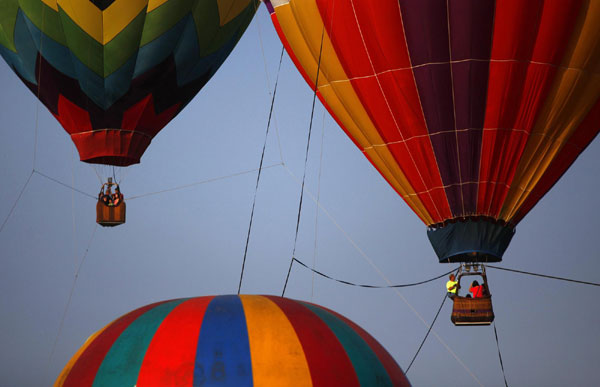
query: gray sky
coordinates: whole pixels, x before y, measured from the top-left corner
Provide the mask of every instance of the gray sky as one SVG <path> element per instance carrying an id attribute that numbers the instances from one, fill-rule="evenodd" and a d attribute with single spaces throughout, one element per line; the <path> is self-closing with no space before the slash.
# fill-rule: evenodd
<path id="1" fill-rule="evenodd" d="M 127 311 L 156 301 L 182 297 L 236 293 L 256 180 L 256 171 L 171 192 L 141 197 L 127 202 L 127 223 L 114 229 L 95 227 L 95 201 L 35 173 L 0 235 L 0 386 L 48 386 L 88 336 Z M 307 173 L 306 190 L 317 196 L 328 215 L 305 196 L 296 257 L 335 277 L 361 283 L 386 284 L 369 260 L 393 283 L 415 282 L 442 274 L 455 266 L 440 265 L 427 239 L 424 226 L 317 103 Z M 243 172 L 258 168 L 281 46 L 263 6 L 241 41 L 217 74 L 179 116 L 156 137 L 138 165 L 116 172 L 126 198 Z M 488 271 L 506 377 L 510 386 L 581 386 L 600 385 L 597 367 L 600 356 L 600 312 L 598 288 L 492 270 Z M 312 94 L 286 55 L 282 67 L 275 108 L 276 124 L 269 135 L 264 166 L 277 165 L 262 171 L 242 291 L 251 294 L 281 294 L 293 247 L 300 187 L 292 175 L 301 180 L 312 99 Z M 600 283 L 598 243 L 600 142 L 596 140 L 519 226 L 502 264 L 506 267 Z M 0 181 L 0 223 L 4 221 L 33 169 L 94 196 L 101 185 L 96 173 L 113 173 L 81 163 L 68 135 L 3 62 L 0 66 Z M 289 298 L 308 300 L 329 307 L 357 322 L 381 342 L 404 370 L 408 366 L 428 328 L 420 319 L 431 322 L 443 298 L 445 279 L 400 291 L 349 287 L 317 277 L 295 264 L 286 293 Z M 451 304 L 447 302 L 407 378 L 416 386 L 499 386 L 504 384 L 492 327 L 454 327 L 450 321 Z M 61 331 L 60 326 L 77 268 L 85 256 Z"/>

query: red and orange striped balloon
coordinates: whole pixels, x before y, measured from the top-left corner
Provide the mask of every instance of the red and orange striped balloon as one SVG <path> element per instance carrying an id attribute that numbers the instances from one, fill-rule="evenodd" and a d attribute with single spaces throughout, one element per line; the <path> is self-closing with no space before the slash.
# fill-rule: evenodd
<path id="1" fill-rule="evenodd" d="M 499 261 L 514 232 L 514 227 L 548 191 L 598 133 L 600 126 L 600 0 L 553 1 L 549 0 L 265 0 L 281 40 L 306 81 L 314 88 L 318 78 L 317 94 L 328 110 L 363 153 L 430 229 L 429 236 L 441 261 L 458 260 Z"/>
<path id="2" fill-rule="evenodd" d="M 335 312 L 313 304 L 273 296 L 232 295 L 202 297 L 165 301 L 143 307 L 124 315 L 90 337 L 66 366 L 54 386 L 162 386 L 176 386 L 180 387 L 203 385 L 234 386 L 406 386 L 410 385 L 397 363 L 377 341 L 357 325 Z"/>

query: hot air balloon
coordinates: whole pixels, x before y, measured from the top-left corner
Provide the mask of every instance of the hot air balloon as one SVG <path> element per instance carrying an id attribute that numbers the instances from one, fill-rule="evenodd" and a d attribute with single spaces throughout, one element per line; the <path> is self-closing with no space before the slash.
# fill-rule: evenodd
<path id="1" fill-rule="evenodd" d="M 91 336 L 67 364 L 55 383 L 55 387 L 70 386 L 194 386 L 198 385 L 257 386 L 312 385 L 335 386 L 410 386 L 398 364 L 375 339 L 354 323 L 333 311 L 310 303 L 272 296 L 242 295 L 230 295 L 179 299 L 152 304 L 133 311 L 119 318 Z"/>
<path id="2" fill-rule="evenodd" d="M 395 0 L 367 1 L 337 0 L 265 0 L 275 27 L 288 53 L 305 79 L 337 122 L 374 166 L 428 227 L 427 233 L 440 262 L 500 262 L 515 232 L 515 227 L 562 175 L 597 134 L 600 128 L 600 1 L 486 0 Z"/>
<path id="3" fill-rule="evenodd" d="M 233 49 L 250 22 L 258 5 L 258 0 L 35 0 L 29 1 L 9 0 L 3 2 L 0 12 L 0 54 L 25 84 L 49 110 L 69 134 L 79 152 L 81 160 L 88 163 L 124 166 L 139 163 L 141 157 L 155 135 L 186 106 L 215 73 Z"/>

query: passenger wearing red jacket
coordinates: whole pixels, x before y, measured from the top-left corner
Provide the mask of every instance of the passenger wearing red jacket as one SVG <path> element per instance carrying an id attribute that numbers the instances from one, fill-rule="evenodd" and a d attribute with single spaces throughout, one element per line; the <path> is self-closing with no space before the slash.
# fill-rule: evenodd
<path id="1" fill-rule="evenodd" d="M 478 284 L 477 280 L 473 281 L 469 290 L 472 294 L 473 298 L 482 298 L 483 296 L 483 286 Z"/>

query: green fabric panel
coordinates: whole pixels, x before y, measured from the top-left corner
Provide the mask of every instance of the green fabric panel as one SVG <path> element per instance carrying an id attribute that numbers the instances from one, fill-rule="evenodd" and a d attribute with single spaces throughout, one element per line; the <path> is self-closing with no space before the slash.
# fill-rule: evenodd
<path id="1" fill-rule="evenodd" d="M 63 26 L 67 40 L 67 44 L 73 55 L 77 57 L 85 66 L 101 77 L 105 78 L 117 70 L 134 55 L 137 53 L 144 25 L 146 10 L 144 9 L 113 39 L 105 46 L 99 43 L 78 26 L 61 8 L 58 9 L 63 22 Z"/>
<path id="2" fill-rule="evenodd" d="M 123 30 L 104 47 L 104 55 L 103 59 L 104 65 L 104 71 L 103 75 L 105 78 L 117 70 L 134 55 L 136 55 L 140 46 L 140 42 L 144 28 L 144 24 L 146 19 L 146 8 L 144 8 Z"/>
<path id="3" fill-rule="evenodd" d="M 67 46 L 67 42 L 63 30 L 61 20 L 59 13 L 39 0 L 19 0 L 19 5 L 22 10 L 35 26 L 42 31 L 48 36 L 57 42 L 62 45 Z"/>
<path id="4" fill-rule="evenodd" d="M 224 45 L 232 40 L 238 40 L 249 24 L 256 11 L 258 4 L 256 0 L 251 1 L 245 9 L 233 19 L 223 26 L 220 26 L 220 19 L 217 0 L 206 2 L 199 2 L 198 6 L 194 9 L 193 14 L 196 25 L 201 51 L 200 56 L 207 56 L 217 51 Z"/>
<path id="5" fill-rule="evenodd" d="M 143 34 L 140 45 L 140 47 L 152 41 L 167 31 L 180 21 L 184 16 L 191 12 L 191 9 L 199 2 L 196 0 L 170 0 L 147 14 Z"/>
<path id="6" fill-rule="evenodd" d="M 93 384 L 94 387 L 132 386 L 136 385 L 138 374 L 141 368 L 144 357 L 152 339 L 156 331 L 162 322 L 173 309 L 188 299 L 180 299 L 159 305 L 140 316 L 125 329 L 114 343 L 102 362 L 96 374 Z"/>
<path id="7" fill-rule="evenodd" d="M 209 48 L 215 46 L 211 43 L 216 35 L 217 35 L 219 27 L 219 15 L 217 1 L 215 0 L 211 0 L 209 1 L 202 1 L 198 2 L 192 12 L 196 27 L 201 56 L 205 56 L 210 53 Z"/>
<path id="8" fill-rule="evenodd" d="M 347 354 L 350 359 L 361 386 L 394 386 L 387 372 L 372 349 L 368 345 L 353 329 L 338 318 L 332 314 L 320 308 L 310 304 L 301 303 L 314 313 L 330 328 L 344 348 Z"/>
<path id="9" fill-rule="evenodd" d="M 16 48 L 14 44 L 14 27 L 16 23 L 17 12 L 18 10 L 18 0 L 0 0 L 0 45 L 1 45 L 15 52 L 16 52 Z"/>
<path id="10" fill-rule="evenodd" d="M 95 73 L 101 77 L 103 77 L 103 46 L 84 31 L 66 14 L 63 9 L 59 7 L 59 12 L 62 22 L 64 33 L 67 39 L 66 47 L 68 46 L 72 54 L 76 57 L 86 66 Z"/>

